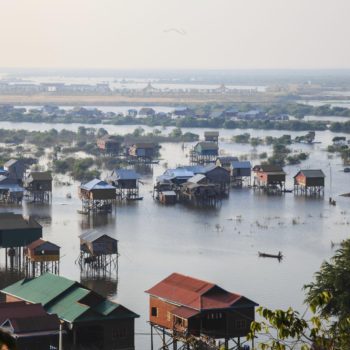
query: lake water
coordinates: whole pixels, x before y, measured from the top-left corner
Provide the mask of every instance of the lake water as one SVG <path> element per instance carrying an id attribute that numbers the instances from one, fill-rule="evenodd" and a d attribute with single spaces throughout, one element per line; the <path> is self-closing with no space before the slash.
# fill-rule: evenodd
<path id="1" fill-rule="evenodd" d="M 301 165 L 284 167 L 287 174 L 287 188 L 292 188 L 292 178 L 299 168 L 322 168 L 326 175 L 326 192 L 324 198 L 314 199 L 294 196 L 291 192 L 280 196 L 270 196 L 247 189 L 231 190 L 229 199 L 222 201 L 222 205 L 216 209 L 200 210 L 178 204 L 174 206 L 163 206 L 153 200 L 151 192 L 155 177 L 161 174 L 167 166 L 172 167 L 189 162 L 187 155 L 191 144 L 182 149 L 180 144 L 162 143 L 160 164 L 153 167 L 152 172 L 143 176 L 141 191 L 144 200 L 127 205 L 119 205 L 115 214 L 86 217 L 76 213 L 81 206 L 77 193 L 78 183 L 71 180 L 71 186 L 54 186 L 52 205 L 25 205 L 21 208 L 2 207 L 0 210 L 35 215 L 44 227 L 43 237 L 61 246 L 61 275 L 76 280 L 81 280 L 81 274 L 75 261 L 79 254 L 79 235 L 89 229 L 96 229 L 110 234 L 119 240 L 119 273 L 108 280 L 82 280 L 90 286 L 96 288 L 141 315 L 136 321 L 136 349 L 141 350 L 150 350 L 150 337 L 140 333 L 148 333 L 148 298 L 144 291 L 173 272 L 178 272 L 214 282 L 231 291 L 240 293 L 264 306 L 275 308 L 291 307 L 304 311 L 302 286 L 310 281 L 324 259 L 330 258 L 334 252 L 331 247 L 331 241 L 337 242 L 349 237 L 350 219 L 350 199 L 338 195 L 350 191 L 350 174 L 344 173 L 340 158 L 336 157 L 329 159 L 325 149 L 335 135 L 327 131 L 316 133 L 316 141 L 322 143 L 311 145 L 296 144 L 291 147 L 296 152 L 303 151 L 310 152 L 310 158 Z M 250 130 L 222 130 L 219 136 L 225 139 L 218 145 L 224 154 L 245 155 L 252 159 L 253 164 L 258 164 L 257 154 L 272 150 L 264 145 L 254 149 L 249 145 L 234 144 L 229 141 L 233 135 L 248 132 L 254 137 L 290 135 L 294 136 L 306 134 L 301 132 Z M 0 122 L 0 128 L 10 129 L 47 130 L 52 128 L 76 130 L 81 124 L 41 124 Z M 137 126 L 84 125 L 95 128 L 104 127 L 111 133 L 123 134 L 134 130 Z M 273 253 L 283 252 L 285 259 L 279 264 L 277 260 L 258 258 L 258 251 Z M 328 206 L 330 191 L 337 201 L 337 206 Z M 203 136 L 204 129 L 189 129 Z M 68 192 L 72 193 L 72 199 L 65 199 Z M 4 261 L 3 252 L 0 252 L 0 262 Z M 153 128 L 144 127 L 148 132 Z M 162 132 L 170 132 L 170 127 Z M 332 189 L 329 183 L 332 176 Z"/>

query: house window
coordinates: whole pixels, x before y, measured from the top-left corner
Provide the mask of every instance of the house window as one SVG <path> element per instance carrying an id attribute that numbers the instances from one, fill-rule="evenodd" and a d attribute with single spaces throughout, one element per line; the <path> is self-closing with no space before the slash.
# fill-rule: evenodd
<path id="1" fill-rule="evenodd" d="M 171 314 L 168 310 L 167 315 L 167 321 L 169 321 L 170 323 L 171 319 Z"/>
<path id="2" fill-rule="evenodd" d="M 151 316 L 156 317 L 158 317 L 158 308 L 156 307 L 152 307 L 151 310 Z"/>

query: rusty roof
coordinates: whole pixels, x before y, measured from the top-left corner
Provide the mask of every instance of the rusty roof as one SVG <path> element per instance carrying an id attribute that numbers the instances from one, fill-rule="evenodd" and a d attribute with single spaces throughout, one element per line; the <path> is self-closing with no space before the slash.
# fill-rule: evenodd
<path id="1" fill-rule="evenodd" d="M 181 306 L 196 310 L 221 309 L 232 308 L 236 302 L 244 299 L 244 301 L 252 306 L 257 304 L 248 299 L 238 294 L 231 293 L 212 283 L 187 276 L 177 273 L 173 273 L 150 289 L 145 292 L 151 295 L 161 298 Z"/>
<path id="2" fill-rule="evenodd" d="M 187 319 L 196 315 L 199 313 L 198 311 L 193 309 L 182 306 L 177 308 L 173 310 L 172 309 L 172 314 L 179 317 L 186 319 Z"/>
<path id="3" fill-rule="evenodd" d="M 48 247 L 56 249 L 60 249 L 60 247 L 48 241 L 46 241 L 42 239 L 38 239 L 27 246 L 28 249 L 31 250 L 41 246 L 45 244 Z"/>

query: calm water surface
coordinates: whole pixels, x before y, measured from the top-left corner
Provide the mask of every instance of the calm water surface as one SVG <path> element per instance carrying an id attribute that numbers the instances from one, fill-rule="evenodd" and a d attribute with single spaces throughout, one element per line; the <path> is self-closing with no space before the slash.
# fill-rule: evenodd
<path id="1" fill-rule="evenodd" d="M 174 206 L 163 206 L 153 200 L 151 192 L 155 177 L 162 173 L 167 165 L 171 167 L 181 164 L 188 164 L 187 154 L 191 144 L 183 150 L 180 144 L 162 143 L 160 164 L 153 167 L 150 173 L 142 175 L 144 184 L 140 189 L 144 200 L 127 205 L 119 205 L 115 214 L 86 217 L 76 213 L 81 206 L 77 193 L 78 183 L 71 180 L 71 186 L 55 186 L 52 205 L 26 205 L 22 208 L 0 208 L 0 211 L 14 211 L 34 215 L 44 227 L 43 237 L 61 246 L 61 275 L 80 281 L 118 301 L 142 316 L 136 321 L 136 333 L 149 333 L 147 321 L 148 299 L 144 291 L 171 273 L 178 272 L 215 282 L 228 290 L 241 293 L 263 305 L 274 308 L 284 308 L 292 306 L 299 310 L 304 311 L 302 286 L 311 280 L 314 272 L 318 270 L 323 260 L 332 256 L 331 241 L 338 242 L 349 236 L 350 220 L 350 199 L 338 195 L 350 191 L 350 174 L 344 174 L 340 158 L 335 157 L 330 160 L 324 150 L 334 136 L 332 132 L 318 132 L 315 139 L 322 143 L 313 145 L 292 145 L 296 152 L 303 150 L 311 153 L 310 158 L 301 165 L 285 167 L 288 179 L 287 187 L 292 189 L 292 179 L 299 167 L 322 168 L 327 176 L 325 197 L 321 199 L 309 199 L 295 196 L 290 193 L 280 196 L 269 196 L 246 189 L 231 191 L 229 199 L 223 200 L 220 208 L 208 210 L 198 210 L 178 204 Z M 79 235 L 89 229 L 96 229 L 110 234 L 119 240 L 119 273 L 106 280 L 95 281 L 81 277 L 80 271 L 75 261 L 79 254 Z M 220 149 L 227 154 L 246 155 L 253 159 L 261 152 L 271 150 L 264 145 L 254 150 L 250 145 L 233 144 L 228 141 L 233 135 L 248 131 L 253 136 L 280 136 L 284 134 L 301 135 L 306 133 L 273 131 L 241 130 L 220 130 L 220 134 L 225 140 L 220 143 Z M 1 122 L 0 127 L 33 130 L 47 130 L 51 128 L 77 130 L 79 124 L 40 124 L 22 123 L 14 124 Z M 273 259 L 260 259 L 257 251 L 276 253 L 281 250 L 286 258 L 280 263 Z M 136 334 L 137 350 L 150 349 L 149 336 Z M 103 126 L 111 133 L 122 134 L 134 130 L 136 126 Z M 331 191 L 337 202 L 337 207 L 329 206 L 327 199 Z M 196 133 L 203 134 L 204 129 L 190 129 Z M 65 199 L 68 192 L 72 193 L 73 199 Z M 253 164 L 257 164 L 259 160 L 252 160 Z M 90 127 L 100 128 L 98 124 Z"/>

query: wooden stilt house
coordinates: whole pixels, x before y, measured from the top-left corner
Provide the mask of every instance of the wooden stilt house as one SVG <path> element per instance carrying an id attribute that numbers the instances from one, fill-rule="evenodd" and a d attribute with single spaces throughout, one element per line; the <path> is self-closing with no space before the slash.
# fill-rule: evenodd
<path id="1" fill-rule="evenodd" d="M 94 348 L 104 350 L 116 349 L 117 350 L 133 350 L 135 346 L 134 343 L 134 320 L 139 316 L 122 305 L 113 302 L 85 287 L 79 283 L 50 273 L 46 273 L 38 277 L 30 279 L 23 279 L 5 288 L 1 291 L 6 297 L 6 302 L 24 301 L 29 304 L 35 304 L 40 303 L 48 314 L 56 314 L 63 323 L 63 328 L 65 332 L 64 344 L 63 348 L 67 350 L 81 348 Z"/>
<path id="2" fill-rule="evenodd" d="M 198 142 L 191 151 L 190 154 L 190 159 L 191 163 L 196 163 L 203 164 L 212 162 L 216 162 L 215 161 L 218 155 L 218 144 L 214 142 Z"/>
<path id="3" fill-rule="evenodd" d="M 219 139 L 219 132 L 217 131 L 205 131 L 204 134 L 204 140 L 207 142 L 213 142 L 218 143 Z"/>
<path id="4" fill-rule="evenodd" d="M 250 324 L 255 320 L 255 308 L 258 304 L 251 300 L 241 295 L 229 292 L 218 286 L 212 283 L 176 273 L 173 273 L 150 289 L 145 292 L 149 294 L 149 319 L 152 326 L 169 331 L 175 337 L 185 342 L 188 339 L 199 339 L 203 338 L 220 339 L 224 339 L 226 345 L 230 339 L 246 337 L 250 330 Z"/>
<path id="5" fill-rule="evenodd" d="M 52 176 L 50 171 L 42 172 L 35 172 L 33 171 L 28 174 L 28 176 L 24 178 L 24 187 L 27 192 L 34 202 L 47 202 L 51 201 L 52 195 Z"/>
<path id="6" fill-rule="evenodd" d="M 251 171 L 252 167 L 250 162 L 248 161 L 232 161 L 230 166 L 231 184 L 235 187 L 242 187 L 243 183 L 246 182 L 248 186 L 251 182 Z"/>
<path id="7" fill-rule="evenodd" d="M 116 189 L 117 199 L 130 199 L 130 200 L 139 198 L 139 181 L 141 176 L 133 170 L 127 169 L 114 169 L 108 177 L 107 180 L 109 184 L 113 185 Z"/>
<path id="8" fill-rule="evenodd" d="M 307 195 L 323 195 L 324 193 L 325 179 L 325 175 L 322 170 L 318 169 L 306 169 L 304 170 L 300 170 L 294 177 L 294 189 L 295 193 L 299 193 Z"/>
<path id="9" fill-rule="evenodd" d="M 84 211 L 98 211 L 111 212 L 113 203 L 116 199 L 116 188 L 106 182 L 99 179 L 94 179 L 89 182 L 85 184 L 82 184 L 79 188 L 79 196 L 82 201 L 82 206 Z"/>
<path id="10" fill-rule="evenodd" d="M 24 250 L 25 263 L 26 271 L 27 276 L 34 276 L 42 274 L 45 272 L 59 273 L 60 251 L 60 247 L 48 241 L 38 239 L 27 246 Z"/>
<path id="11" fill-rule="evenodd" d="M 258 165 L 253 168 L 254 174 L 254 186 L 258 188 L 258 189 L 262 189 L 268 192 L 282 192 L 285 190 L 285 186 L 286 174 L 281 166 L 275 165 L 266 164 L 264 165 Z"/>

